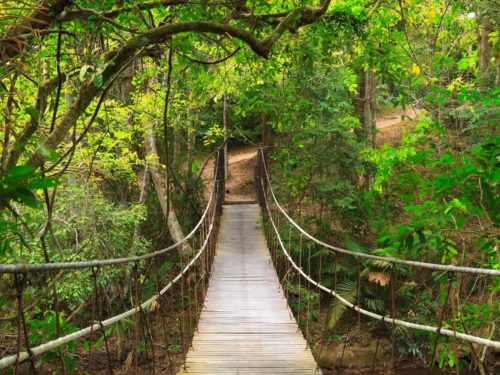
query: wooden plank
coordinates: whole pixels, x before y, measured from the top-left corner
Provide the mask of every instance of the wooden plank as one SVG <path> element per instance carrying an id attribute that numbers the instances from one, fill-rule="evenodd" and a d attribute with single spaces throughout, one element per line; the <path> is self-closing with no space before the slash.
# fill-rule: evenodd
<path id="1" fill-rule="evenodd" d="M 271 261 L 267 245 L 261 227 L 260 207 L 256 203 L 224 206 L 215 260 L 204 305 L 192 347 L 188 353 L 185 367 L 179 374 L 214 374 L 316 375 L 321 374 L 288 306 Z"/>

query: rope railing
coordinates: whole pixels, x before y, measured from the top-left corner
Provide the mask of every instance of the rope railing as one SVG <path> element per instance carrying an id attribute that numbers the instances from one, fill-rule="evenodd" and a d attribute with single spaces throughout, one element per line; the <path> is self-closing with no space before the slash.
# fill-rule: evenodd
<path id="1" fill-rule="evenodd" d="M 134 263 L 139 261 L 151 259 L 159 256 L 177 248 L 191 239 L 201 226 L 205 219 L 213 199 L 213 195 L 211 195 L 202 215 L 198 222 L 189 234 L 179 241 L 163 249 L 139 256 L 135 256 L 116 258 L 111 258 L 99 260 L 63 262 L 43 263 L 31 264 L 27 263 L 7 264 L 0 264 L 0 273 L 26 273 L 59 270 L 64 270 L 113 266 L 128 263 Z"/>
<path id="2" fill-rule="evenodd" d="M 61 370 L 66 373 L 61 351 L 67 344 L 86 337 L 90 337 L 88 356 L 90 373 L 92 365 L 92 344 L 94 333 L 101 332 L 104 338 L 109 373 L 113 373 L 109 348 L 105 329 L 117 323 L 135 316 L 136 340 L 143 338 L 146 354 L 151 360 L 154 373 L 155 363 L 154 340 L 155 332 L 152 332 L 146 313 L 151 313 L 158 310 L 171 309 L 170 313 L 174 313 L 174 304 L 161 302 L 160 299 L 173 298 L 176 293 L 180 294 L 181 306 L 179 310 L 180 320 L 179 335 L 182 341 L 180 354 L 184 356 L 184 364 L 188 348 L 189 338 L 192 333 L 192 324 L 196 322 L 199 312 L 198 301 L 206 291 L 207 282 L 215 254 L 216 240 L 222 203 L 224 198 L 224 177 L 221 150 L 215 158 L 213 188 L 200 219 L 192 230 L 183 239 L 168 247 L 145 255 L 88 261 L 33 264 L 0 264 L 0 273 L 12 274 L 17 294 L 17 353 L 0 358 L 0 370 L 13 366 L 18 374 L 18 368 L 23 362 L 30 361 L 31 373 L 36 373 L 35 358 L 49 352 L 58 351 L 60 356 Z M 68 270 L 91 269 L 93 281 L 92 316 L 90 325 L 65 335 L 60 334 L 59 317 L 56 318 L 57 338 L 33 347 L 29 345 L 30 335 L 23 305 L 23 293 L 28 274 L 43 271 Z M 96 277 L 101 267 L 117 266 L 130 263 L 134 264 L 127 279 L 128 293 L 133 307 L 121 313 L 102 319 L 102 309 Z M 180 270 L 165 286 L 161 287 L 159 266 L 152 261 L 167 253 L 173 258 L 173 250 L 188 242 L 195 248 L 199 243 L 198 249 L 189 260 L 183 261 L 187 254 L 179 252 L 178 259 Z M 165 315 L 164 310 L 160 315 L 162 322 L 166 350 L 171 374 L 175 373 L 170 355 Z M 156 293 L 144 301 L 141 296 L 145 280 L 156 285 Z M 148 341 L 151 352 L 152 357 L 148 355 Z M 25 349 L 21 351 L 21 344 L 24 340 Z M 180 284 L 180 288 L 172 289 L 175 284 Z M 144 268 L 144 273 L 139 273 L 139 267 Z M 151 275 L 155 271 L 156 281 Z M 57 297 L 53 305 L 58 306 Z M 185 302 L 186 293 L 189 297 Z M 151 370 L 149 362 L 147 369 Z M 147 260 L 151 262 L 140 263 Z M 56 306 L 56 314 L 59 314 Z"/>
<path id="3" fill-rule="evenodd" d="M 413 323 L 387 316 L 377 314 L 362 308 L 350 302 L 334 291 L 326 287 L 313 279 L 301 268 L 295 262 L 287 250 L 279 233 L 279 231 L 271 215 L 269 215 L 269 219 L 276 235 L 276 237 L 285 256 L 295 270 L 301 274 L 308 282 L 327 293 L 336 298 L 347 306 L 364 315 L 378 320 L 402 326 L 408 328 L 421 330 L 456 338 L 494 348 L 498 350 L 500 349 L 500 342 L 458 332 L 438 327 Z M 267 206 L 267 197 L 265 197 L 266 204 Z"/>
<path id="4" fill-rule="evenodd" d="M 409 261 L 354 252 L 324 243 L 318 240 L 303 229 L 287 214 L 279 203 L 274 193 L 266 166 L 266 162 L 261 151 L 262 161 L 261 169 L 265 172 L 259 177 L 261 191 L 258 193 L 262 199 L 261 205 L 271 228 L 269 236 L 274 237 L 287 262 L 292 268 L 285 271 L 282 270 L 283 266 L 278 263 L 276 253 L 274 259 L 278 273 L 284 273 L 284 282 L 290 278 L 291 270 L 297 272 L 299 280 L 303 278 L 311 285 L 333 297 L 349 308 L 360 314 L 394 326 L 399 326 L 433 333 L 437 335 L 434 347 L 434 356 L 437 344 L 437 336 L 446 336 L 500 350 L 500 342 L 487 338 L 480 337 L 450 329 L 443 328 L 443 321 L 444 305 L 439 326 L 434 326 L 415 323 L 396 318 L 394 314 L 390 315 L 382 315 L 363 308 L 359 305 L 359 288 L 358 291 L 358 303 L 353 303 L 343 297 L 334 289 L 329 288 L 321 283 L 321 269 L 318 276 L 320 281 L 315 280 L 311 275 L 310 258 L 309 254 L 308 272 L 304 271 L 302 261 L 298 265 L 291 255 L 292 244 L 290 240 L 288 250 L 280 234 L 280 229 L 279 215 L 284 216 L 288 224 L 298 230 L 300 234 L 300 246 L 302 250 L 302 237 L 307 238 L 318 244 L 336 252 L 360 258 L 381 260 L 388 262 L 420 267 L 428 269 L 445 271 L 450 275 L 456 272 L 479 275 L 491 275 L 496 276 L 500 274 L 497 270 L 478 268 L 464 267 Z M 451 279 L 449 277 L 448 298 L 450 293 Z M 273 254 L 273 242 L 270 243 L 272 256 Z M 305 335 L 309 336 L 308 324 Z M 299 291 L 299 311 L 300 309 L 300 289 Z M 273 204 L 277 209 L 272 209 Z M 269 196 L 272 200 L 270 203 Z"/>
<path id="5" fill-rule="evenodd" d="M 271 184 L 264 157 L 262 150 L 260 152 L 264 174 L 264 178 L 267 182 L 271 196 L 275 205 L 285 217 L 289 223 L 295 227 L 298 231 L 306 237 L 319 245 L 334 251 L 340 253 L 357 257 L 386 262 L 435 270 L 446 272 L 453 272 L 471 274 L 493 276 L 500 276 L 500 270 L 496 269 L 470 267 L 458 266 L 450 264 L 440 264 L 394 258 L 395 257 L 380 256 L 364 253 L 352 251 L 326 243 L 314 237 L 293 220 L 283 208 L 277 199 Z"/>
<path id="6" fill-rule="evenodd" d="M 22 273 L 46 271 L 59 270 L 64 270 L 113 266 L 128 263 L 133 263 L 144 260 L 152 259 L 175 249 L 189 241 L 196 233 L 204 221 L 214 198 L 214 194 L 211 194 L 202 215 L 197 223 L 191 231 L 183 238 L 177 242 L 163 249 L 139 256 L 134 256 L 85 261 L 60 262 L 31 264 L 27 263 L 7 264 L 0 264 L 0 273 Z"/>
<path id="7" fill-rule="evenodd" d="M 215 217 L 216 210 L 213 210 L 211 221 L 206 238 L 202 246 L 196 254 L 178 275 L 156 294 L 142 303 L 141 305 L 97 323 L 67 335 L 38 346 L 31 348 L 30 352 L 26 351 L 0 359 L 0 370 L 27 360 L 32 356 L 38 356 L 55 349 L 61 346 L 76 340 L 87 336 L 94 332 L 101 330 L 140 312 L 142 310 L 149 310 L 153 303 L 157 301 L 163 295 L 186 274 L 188 270 L 192 267 L 202 254 L 211 238 L 212 233 L 214 226 L 213 222 Z"/>

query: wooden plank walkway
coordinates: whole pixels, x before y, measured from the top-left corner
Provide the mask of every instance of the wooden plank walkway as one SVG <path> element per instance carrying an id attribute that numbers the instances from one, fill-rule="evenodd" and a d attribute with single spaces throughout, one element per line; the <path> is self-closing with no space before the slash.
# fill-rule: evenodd
<path id="1" fill-rule="evenodd" d="M 271 262 L 270 256 L 261 226 L 261 215 L 259 206 L 254 204 L 224 206 L 216 255 L 207 293 L 198 328 L 193 340 L 193 346 L 187 355 L 186 370 L 181 370 L 181 374 L 295 374 L 306 375 L 321 374 L 316 368 L 316 364 L 310 351 L 306 347 L 306 342 L 300 332 L 288 306 L 276 273 Z"/>

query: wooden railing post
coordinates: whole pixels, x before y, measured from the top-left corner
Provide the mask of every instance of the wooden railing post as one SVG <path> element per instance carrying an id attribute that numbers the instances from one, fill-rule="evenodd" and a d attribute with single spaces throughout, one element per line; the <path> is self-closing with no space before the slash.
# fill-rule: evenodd
<path id="1" fill-rule="evenodd" d="M 265 191 L 263 190 L 263 186 L 262 182 L 264 182 L 264 189 L 266 185 L 265 174 L 263 159 L 264 154 L 262 148 L 260 148 L 257 153 L 257 163 L 254 168 L 254 191 L 258 202 L 261 207 L 265 209 L 265 202 L 264 197 Z"/>
<path id="2" fill-rule="evenodd" d="M 215 169 L 216 184 L 218 184 L 217 189 L 217 209 L 219 214 L 223 213 L 222 212 L 222 205 L 224 201 L 225 197 L 225 150 L 222 146 L 217 153 L 215 166 L 216 170 Z"/>

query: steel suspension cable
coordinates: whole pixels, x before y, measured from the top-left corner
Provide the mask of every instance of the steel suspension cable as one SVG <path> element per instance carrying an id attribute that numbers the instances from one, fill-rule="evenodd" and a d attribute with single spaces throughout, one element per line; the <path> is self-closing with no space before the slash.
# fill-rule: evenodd
<path id="1" fill-rule="evenodd" d="M 333 251 L 357 257 L 393 263 L 401 264 L 434 270 L 472 274 L 495 276 L 500 276 L 500 270 L 494 269 L 469 267 L 431 263 L 401 259 L 392 257 L 380 256 L 369 254 L 356 252 L 328 244 L 316 238 L 310 234 L 292 219 L 282 207 L 276 197 L 272 187 L 264 158 L 264 155 L 261 147 L 260 152 L 262 160 L 263 169 L 265 173 L 265 178 L 270 192 L 274 202 L 277 207 L 290 223 L 302 234 L 314 242 Z M 265 191 L 263 184 L 263 190 Z"/>

